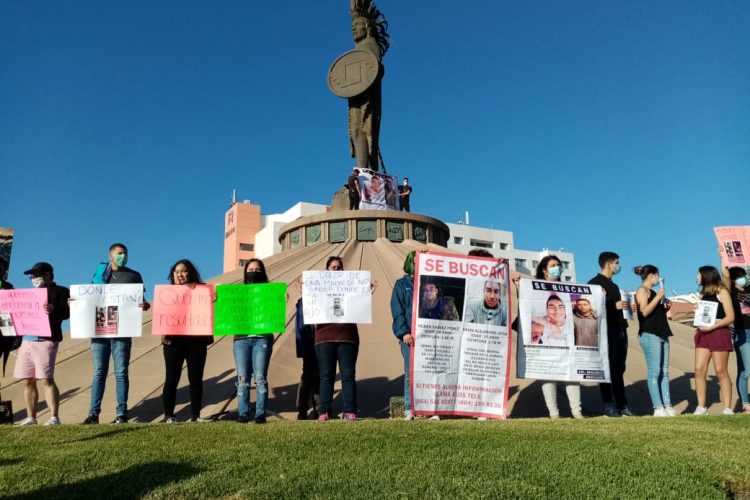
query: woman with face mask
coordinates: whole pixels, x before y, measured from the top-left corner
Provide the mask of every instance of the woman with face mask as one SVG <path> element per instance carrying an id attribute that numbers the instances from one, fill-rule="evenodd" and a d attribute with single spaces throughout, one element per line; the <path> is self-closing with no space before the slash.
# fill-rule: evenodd
<path id="1" fill-rule="evenodd" d="M 180 380 L 183 364 L 187 364 L 187 369 L 191 407 L 191 422 L 205 422 L 200 416 L 203 397 L 203 376 L 208 347 L 213 341 L 213 336 L 208 335 L 198 336 L 174 335 L 162 336 L 163 353 L 165 362 L 165 380 L 162 397 L 165 417 L 164 423 L 177 423 L 174 413 L 177 389 Z M 199 272 L 193 263 L 185 258 L 177 262 L 171 267 L 168 278 L 170 285 L 184 285 L 192 288 L 203 283 Z"/>
<path id="2" fill-rule="evenodd" d="M 669 338 L 672 334 L 667 318 L 667 312 L 671 305 L 669 301 L 663 300 L 665 292 L 662 288 L 654 292 L 654 288 L 659 282 L 659 269 L 652 265 L 644 265 L 634 267 L 634 273 L 642 279 L 642 283 L 635 295 L 639 328 L 639 340 L 645 355 L 647 367 L 647 386 L 654 410 L 653 417 L 666 417 L 675 416 L 675 412 L 671 405 L 668 370 L 669 364 Z"/>
<path id="3" fill-rule="evenodd" d="M 233 351 L 238 379 L 236 384 L 237 390 L 239 422 L 244 423 L 249 422 L 249 379 L 252 374 L 256 387 L 256 405 L 254 421 L 258 424 L 266 423 L 266 405 L 268 398 L 268 389 L 267 374 L 272 351 L 274 338 L 272 333 L 256 335 L 238 335 L 234 336 Z M 269 282 L 263 261 L 254 258 L 249 260 L 245 265 L 244 272 L 244 284 L 260 284 Z"/>
<path id="4" fill-rule="evenodd" d="M 696 415 L 705 415 L 708 411 L 706 405 L 706 378 L 709 362 L 713 361 L 714 369 L 720 384 L 720 397 L 724 407 L 723 414 L 728 415 L 734 414 L 731 405 L 731 382 L 727 369 L 729 353 L 734 350 L 729 325 L 733 324 L 735 317 L 730 294 L 723 283 L 718 270 L 712 266 L 704 266 L 699 268 L 696 280 L 700 288 L 700 296 L 702 301 L 714 302 L 718 303 L 715 322 L 709 326 L 699 326 L 694 336 L 695 346 L 695 381 L 697 401 Z"/>
<path id="5" fill-rule="evenodd" d="M 552 255 L 548 255 L 541 260 L 536 269 L 535 279 L 558 282 L 562 276 L 561 260 L 556 256 Z M 565 385 L 565 390 L 569 401 L 571 413 L 573 418 L 580 419 L 584 418 L 581 403 L 581 387 L 579 383 L 575 382 L 560 382 Z M 554 420 L 559 418 L 559 411 L 557 401 L 557 388 L 558 382 L 554 381 L 542 381 L 542 390 L 550 418 Z M 559 342 L 560 332 L 560 328 L 555 329 L 551 326 L 544 329 L 554 331 L 547 336 L 554 342 Z M 559 299 L 555 300 L 551 299 L 548 304 L 549 308 L 559 305 L 563 305 Z M 568 345 L 565 341 L 564 345 Z"/>
<path id="6" fill-rule="evenodd" d="M 724 280 L 730 290 L 731 298 L 735 317 L 734 326 L 734 347 L 737 359 L 737 368 L 738 372 L 736 382 L 743 413 L 750 414 L 750 399 L 748 395 L 748 380 L 750 373 L 750 344 L 748 340 L 750 333 L 750 284 L 745 269 L 738 267 L 724 268 Z"/>

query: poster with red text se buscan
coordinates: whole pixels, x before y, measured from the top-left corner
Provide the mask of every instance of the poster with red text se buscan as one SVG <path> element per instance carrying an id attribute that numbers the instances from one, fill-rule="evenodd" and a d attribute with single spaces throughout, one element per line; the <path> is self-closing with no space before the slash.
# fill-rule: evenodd
<path id="1" fill-rule="evenodd" d="M 736 266 L 745 267 L 750 266 L 750 226 L 735 226 L 731 227 L 715 227 L 714 231 L 719 244 L 719 249 L 721 256 L 723 267 L 729 267 Z"/>
<path id="2" fill-rule="evenodd" d="M 415 261 L 414 291 L 412 316 L 412 331 L 415 344 L 411 352 L 411 384 L 412 412 L 416 415 L 452 415 L 497 418 L 507 417 L 510 352 L 510 301 L 507 263 L 499 259 L 426 252 L 418 252 Z"/>

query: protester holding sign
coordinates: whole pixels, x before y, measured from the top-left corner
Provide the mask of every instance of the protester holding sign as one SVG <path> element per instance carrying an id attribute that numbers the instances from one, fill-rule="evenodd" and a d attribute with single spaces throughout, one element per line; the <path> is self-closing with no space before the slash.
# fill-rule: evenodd
<path id="1" fill-rule="evenodd" d="M 355 370 L 359 347 L 359 335 L 356 323 L 322 323 L 315 325 L 315 346 L 320 372 L 320 398 L 319 421 L 328 421 L 331 417 L 333 394 L 337 361 L 339 367 L 342 389 L 344 419 L 352 421 L 357 419 L 358 404 L 357 406 L 356 377 Z M 344 271 L 344 263 L 341 257 L 331 256 L 326 263 L 326 270 L 335 272 Z"/>
<path id="2" fill-rule="evenodd" d="M 93 338 L 91 342 L 92 347 L 93 375 L 89 415 L 82 424 L 98 424 L 109 366 L 110 355 L 114 362 L 114 369 L 117 402 L 115 424 L 126 424 L 128 420 L 128 408 L 127 403 L 129 387 L 129 367 L 132 342 L 131 337 L 125 338 Z M 128 249 L 123 243 L 113 243 L 109 249 L 109 262 L 100 264 L 95 271 L 92 283 L 97 284 L 143 284 L 141 274 L 127 267 L 128 257 Z M 145 311 L 149 310 L 150 304 L 144 300 L 138 306 Z"/>
<path id="3" fill-rule="evenodd" d="M 207 352 L 207 346 L 213 342 L 213 336 L 207 335 L 164 335 L 162 339 L 163 351 L 165 363 L 165 380 L 162 396 L 165 418 L 165 423 L 173 423 L 177 422 L 174 412 L 177 389 L 181 375 L 183 364 L 187 363 L 187 369 L 191 407 L 191 422 L 202 422 L 200 412 L 202 407 L 203 385 L 203 376 Z M 199 272 L 192 262 L 186 259 L 181 259 L 171 267 L 168 278 L 171 285 L 185 285 L 191 288 L 203 283 Z"/>
<path id="4" fill-rule="evenodd" d="M 652 265 L 635 266 L 634 271 L 642 280 L 641 286 L 636 292 L 637 313 L 639 325 L 639 339 L 646 359 L 647 369 L 647 386 L 654 410 L 654 417 L 670 417 L 676 414 L 671 405 L 668 370 L 669 366 L 669 338 L 672 334 L 667 317 L 667 311 L 672 303 L 664 300 L 665 290 L 661 287 L 657 293 L 653 289 L 659 282 L 659 269 Z"/>
<path id="5" fill-rule="evenodd" d="M 720 399 L 724 406 L 723 414 L 733 414 L 731 398 L 731 383 L 727 368 L 729 355 L 734 349 L 729 327 L 735 320 L 734 311 L 730 294 L 722 282 L 720 272 L 714 266 L 702 266 L 698 271 L 696 280 L 700 288 L 701 301 L 718 303 L 715 322 L 711 325 L 699 326 L 694 336 L 696 350 L 695 359 L 695 381 L 697 401 L 697 407 L 693 414 L 702 415 L 707 414 L 706 399 L 706 378 L 709 362 L 713 361 L 714 369 L 720 384 Z"/>
<path id="6" fill-rule="evenodd" d="M 267 375 L 274 342 L 273 333 L 263 333 L 248 335 L 234 335 L 233 352 L 238 378 L 236 385 L 237 390 L 239 422 L 244 423 L 249 421 L 250 398 L 249 393 L 249 378 L 252 373 L 256 388 L 256 404 L 254 421 L 258 424 L 266 424 L 266 406 L 268 399 L 268 386 Z M 251 259 L 245 264 L 243 284 L 261 284 L 269 282 L 264 263 L 259 259 Z"/>
<path id="7" fill-rule="evenodd" d="M 565 345 L 565 340 L 556 340 L 554 332 L 559 332 L 561 327 L 565 324 L 565 308 L 560 298 L 551 294 L 547 301 L 548 316 L 544 318 L 534 318 L 532 326 L 532 343 L 535 336 L 534 326 L 542 326 L 536 338 L 540 341 L 553 345 L 562 341 Z M 541 259 L 536 269 L 535 278 L 559 283 L 562 272 L 560 259 L 554 255 L 548 255 Z M 573 418 L 579 419 L 584 418 L 581 403 L 581 385 L 576 382 L 563 382 Z M 543 381 L 542 386 L 543 396 L 551 419 L 559 418 L 557 381 Z M 562 318 L 558 321 L 560 314 Z"/>
<path id="8" fill-rule="evenodd" d="M 29 275 L 34 288 L 44 288 L 47 292 L 47 304 L 43 307 L 47 314 L 52 337 L 42 337 L 31 335 L 24 335 L 18 354 L 14 371 L 15 378 L 25 380 L 24 393 L 28 417 L 20 425 L 36 425 L 36 407 L 38 400 L 37 380 L 41 380 L 45 394 L 45 400 L 52 415 L 46 425 L 61 425 L 58 414 L 59 402 L 59 390 L 54 379 L 55 363 L 59 345 L 62 340 L 62 322 L 70 317 L 68 301 L 70 295 L 68 289 L 57 285 L 54 281 L 54 269 L 49 263 L 39 262 L 23 273 Z"/>
<path id="9" fill-rule="evenodd" d="M 750 289 L 746 271 L 740 267 L 724 268 L 725 283 L 729 282 L 730 293 L 735 317 L 734 332 L 734 346 L 737 358 L 737 388 L 741 403 L 743 413 L 750 414 L 750 400 L 748 396 L 748 376 L 750 372 L 750 343 L 747 342 L 750 335 Z"/>
<path id="10" fill-rule="evenodd" d="M 392 330 L 399 342 L 401 353 L 404 360 L 404 419 L 412 420 L 410 381 L 410 361 L 411 349 L 415 344 L 411 333 L 412 325 L 412 308 L 414 285 L 414 260 L 416 252 L 411 250 L 406 256 L 403 267 L 405 275 L 394 283 L 390 304 L 393 321 Z"/>
<path id="11" fill-rule="evenodd" d="M 628 346 L 627 324 L 622 312 L 628 306 L 627 301 L 623 300 L 618 286 L 612 281 L 612 277 L 620 272 L 620 264 L 619 255 L 613 252 L 605 251 L 600 254 L 598 260 L 601 271 L 587 283 L 602 286 L 606 294 L 606 311 L 609 361 L 610 369 L 611 383 L 600 383 L 600 389 L 604 406 L 604 414 L 609 417 L 634 416 L 628 407 L 625 391 L 624 376 Z"/>

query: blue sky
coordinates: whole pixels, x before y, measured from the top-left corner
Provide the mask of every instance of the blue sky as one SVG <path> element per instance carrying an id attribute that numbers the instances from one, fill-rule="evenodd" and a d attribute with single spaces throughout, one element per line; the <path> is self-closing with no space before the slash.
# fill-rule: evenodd
<path id="1" fill-rule="evenodd" d="M 750 3 L 743 1 L 605 1 L 378 1 L 390 24 L 391 50 L 386 54 L 381 149 L 389 172 L 413 180 L 413 210 L 454 223 L 468 208 L 472 224 L 513 231 L 517 248 L 564 248 L 575 253 L 579 281 L 597 273 L 596 256 L 608 248 L 621 254 L 625 270 L 615 279 L 624 289 L 637 286 L 632 266 L 649 262 L 660 267 L 670 289 L 692 291 L 697 266 L 718 263 L 713 226 L 749 224 L 750 134 Z M 128 243 L 132 267 L 141 271 L 149 285 L 165 282 L 170 265 L 179 258 L 191 258 L 207 277 L 222 273 L 223 217 L 233 188 L 269 213 L 280 212 L 300 200 L 327 204 L 353 164 L 348 155 L 346 102 L 328 92 L 325 76 L 332 59 L 352 47 L 347 1 L 332 2 L 188 1 L 0 2 L 0 168 L 4 187 L 0 200 L 0 225 L 16 229 L 10 281 L 27 287 L 22 271 L 40 259 L 53 263 L 59 283 L 86 282 L 113 240 Z"/>

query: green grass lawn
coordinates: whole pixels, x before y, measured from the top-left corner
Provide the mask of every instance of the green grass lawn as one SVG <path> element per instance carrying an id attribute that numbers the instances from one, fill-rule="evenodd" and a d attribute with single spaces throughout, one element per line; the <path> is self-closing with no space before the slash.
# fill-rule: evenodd
<path id="1" fill-rule="evenodd" d="M 26 427 L 0 427 L 0 496 L 33 499 L 48 497 L 67 498 L 263 498 L 298 497 L 321 498 L 499 498 L 717 498 L 750 495 L 750 468 L 746 454 L 750 446 L 750 418 L 740 415 L 732 417 L 709 417 L 590 419 L 583 421 L 512 420 L 504 421 L 445 420 L 441 421 L 278 422 L 265 425 L 225 423 L 162 425 Z"/>

